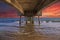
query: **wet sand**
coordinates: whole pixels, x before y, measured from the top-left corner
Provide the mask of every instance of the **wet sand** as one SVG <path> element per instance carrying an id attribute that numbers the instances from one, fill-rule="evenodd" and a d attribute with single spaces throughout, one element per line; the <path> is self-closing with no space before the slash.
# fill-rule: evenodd
<path id="1" fill-rule="evenodd" d="M 15 33 L 17 34 L 13 33 L 7 33 L 5 34 L 6 33 L 0 35 L 0 40 L 60 40 L 60 36 L 52 35 L 49 36 L 45 35 L 32 34 L 21 34 Z"/>
<path id="2" fill-rule="evenodd" d="M 32 24 L 28 24 L 24 27 L 20 27 L 20 31 L 16 32 L 4 31 L 0 32 L 0 40 L 60 40 L 60 35 L 50 34 L 52 35 L 47 35 L 40 33 L 39 33 L 34 30 L 34 26 Z M 23 29 L 24 29 L 24 30 L 23 31 Z"/>

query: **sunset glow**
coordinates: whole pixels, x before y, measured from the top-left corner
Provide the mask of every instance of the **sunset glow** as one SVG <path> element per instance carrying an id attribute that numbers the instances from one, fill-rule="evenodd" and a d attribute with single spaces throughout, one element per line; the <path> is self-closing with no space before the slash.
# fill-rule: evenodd
<path id="1" fill-rule="evenodd" d="M 16 9 L 4 3 L 0 2 L 0 18 L 19 18 L 18 14 Z M 60 1 L 58 2 L 57 2 L 53 4 L 48 7 L 42 9 L 42 16 L 40 17 L 49 17 L 47 18 L 52 17 L 52 18 L 55 17 L 60 18 Z M 37 17 L 37 16 L 36 15 L 36 17 Z"/>
<path id="2" fill-rule="evenodd" d="M 60 2 L 57 2 L 53 4 L 46 8 L 42 10 L 42 16 L 44 17 L 48 17 L 46 16 L 51 17 L 60 17 Z"/>

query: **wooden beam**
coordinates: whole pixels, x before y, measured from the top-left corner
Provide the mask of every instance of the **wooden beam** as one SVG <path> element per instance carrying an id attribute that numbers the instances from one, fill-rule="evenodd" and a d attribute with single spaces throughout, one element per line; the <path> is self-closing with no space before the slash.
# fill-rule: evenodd
<path id="1" fill-rule="evenodd" d="M 37 12 L 43 8 L 47 6 L 51 3 L 57 0 L 45 0 L 41 3 L 37 4 L 37 6 L 33 9 L 36 10 L 37 10 Z M 42 1 L 43 0 L 41 0 L 41 1 Z"/>
<path id="2" fill-rule="evenodd" d="M 47 5 L 41 9 L 43 9 L 46 8 L 59 1 L 60 1 L 60 0 L 55 0 L 55 1 L 51 3 L 48 5 Z"/>
<path id="3" fill-rule="evenodd" d="M 0 0 L 1 1 L 6 3 L 14 7 L 20 11 L 20 13 L 24 14 L 24 11 L 22 7 L 18 2 L 17 0 L 11 1 L 13 0 Z"/>

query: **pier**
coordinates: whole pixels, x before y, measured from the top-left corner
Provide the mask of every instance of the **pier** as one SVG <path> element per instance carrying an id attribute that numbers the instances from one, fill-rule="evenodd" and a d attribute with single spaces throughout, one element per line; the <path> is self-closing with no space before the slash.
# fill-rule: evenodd
<path id="1" fill-rule="evenodd" d="M 0 32 L 0 40 L 60 40 L 59 36 L 55 35 L 51 36 L 53 35 L 46 35 L 41 32 L 37 31 L 39 32 L 35 31 L 35 30 L 34 26 L 35 27 L 33 18 L 34 16 L 38 16 L 38 24 L 40 24 L 35 26 L 40 27 L 41 26 L 40 23 L 40 19 L 39 19 L 41 15 L 42 17 L 42 9 L 46 8 L 50 5 L 51 5 L 56 2 L 60 0 L 0 0 L 0 1 L 10 5 L 11 6 L 15 8 L 18 12 L 19 13 L 17 13 L 19 17 L 20 15 L 19 26 L 20 27 L 15 27 L 19 29 L 17 32 L 13 32 L 7 31 Z M 21 16 L 23 16 L 27 18 L 27 20 L 25 20 L 26 22 L 24 26 L 21 26 Z M 41 29 L 45 29 L 43 28 L 38 28 Z M 48 21 L 47 20 L 47 22 L 48 22 Z M 37 30 L 38 30 L 38 29 L 37 28 Z M 57 38 L 56 39 L 56 37 L 57 37 Z"/>

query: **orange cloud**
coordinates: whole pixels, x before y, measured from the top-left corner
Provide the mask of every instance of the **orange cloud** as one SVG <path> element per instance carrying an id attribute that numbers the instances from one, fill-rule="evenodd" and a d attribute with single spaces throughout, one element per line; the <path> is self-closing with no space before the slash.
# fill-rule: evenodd
<path id="1" fill-rule="evenodd" d="M 53 3 L 55 4 L 51 5 L 48 7 L 42 10 L 42 16 L 45 17 L 47 16 L 52 17 L 50 16 L 54 17 L 52 16 L 57 17 L 58 16 L 59 18 L 60 12 L 60 2 L 56 2 L 58 3 Z"/>

